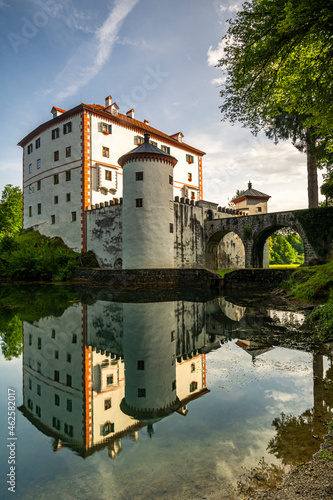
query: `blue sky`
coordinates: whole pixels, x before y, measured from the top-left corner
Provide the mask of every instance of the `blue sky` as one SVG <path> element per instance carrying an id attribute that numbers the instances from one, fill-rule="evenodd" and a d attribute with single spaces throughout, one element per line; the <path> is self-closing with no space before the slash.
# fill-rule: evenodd
<path id="1" fill-rule="evenodd" d="M 221 39 L 227 28 L 226 20 L 234 15 L 242 3 L 235 0 L 97 0 L 0 0 L 0 37 L 1 59 L 0 89 L 2 106 L 0 171 L 0 191 L 6 183 L 22 186 L 22 150 L 16 144 L 35 127 L 51 118 L 50 111 L 53 105 L 68 110 L 81 102 L 103 104 L 106 96 L 111 94 L 124 114 L 133 106 L 137 120 L 149 119 L 151 125 L 169 134 L 182 131 L 186 142 L 206 152 L 203 163 L 204 185 L 204 198 L 225 206 L 238 189 L 246 189 L 249 179 L 254 187 L 272 196 L 269 205 L 269 211 L 307 207 L 306 168 L 306 156 L 300 153 L 290 144 L 283 142 L 276 146 L 262 135 L 254 138 L 249 130 L 221 121 L 219 87 L 222 72 L 214 66 L 222 53 Z"/>

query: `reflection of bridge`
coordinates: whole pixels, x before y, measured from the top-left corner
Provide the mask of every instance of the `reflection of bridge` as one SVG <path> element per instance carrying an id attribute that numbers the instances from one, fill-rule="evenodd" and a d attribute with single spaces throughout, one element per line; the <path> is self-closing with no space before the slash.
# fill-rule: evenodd
<path id="1" fill-rule="evenodd" d="M 296 212 L 290 211 L 261 214 L 237 217 L 228 217 L 206 220 L 204 228 L 206 247 L 206 266 L 211 269 L 218 269 L 218 246 L 224 236 L 231 232 L 236 234 L 241 240 L 244 246 L 245 256 L 245 268 L 259 268 L 263 267 L 263 255 L 265 242 L 269 236 L 279 229 L 284 228 L 290 228 L 299 234 L 304 244 L 304 264 L 307 265 L 314 259 L 319 259 L 318 249 L 325 249 L 327 254 L 329 247 L 329 238 L 330 228 L 327 228 L 327 232 L 318 239 L 316 249 L 310 242 L 305 229 L 296 214 L 308 212 L 308 209 Z"/>

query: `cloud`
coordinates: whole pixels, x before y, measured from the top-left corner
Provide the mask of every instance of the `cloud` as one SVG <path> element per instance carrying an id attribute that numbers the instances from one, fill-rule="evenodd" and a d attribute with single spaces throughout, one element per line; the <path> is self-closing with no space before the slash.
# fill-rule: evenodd
<path id="1" fill-rule="evenodd" d="M 224 53 L 224 48 L 226 47 L 226 43 L 224 39 L 222 39 L 215 50 L 212 45 L 210 46 L 207 52 L 207 58 L 208 66 L 216 66 L 219 60 L 223 57 Z"/>
<path id="2" fill-rule="evenodd" d="M 211 81 L 212 84 L 214 85 L 218 85 L 218 86 L 223 84 L 224 82 L 225 84 L 226 78 L 227 77 L 219 77 L 221 78 L 216 78 Z"/>
<path id="3" fill-rule="evenodd" d="M 2 0 L 0 0 L 0 9 L 5 8 L 9 8 L 10 6 L 6 1 Z"/>
<path id="4" fill-rule="evenodd" d="M 100 71 L 109 58 L 113 48 L 118 39 L 118 34 L 125 19 L 140 0 L 117 0 L 113 8 L 105 22 L 95 33 L 93 40 L 81 45 L 76 52 L 68 61 L 56 80 L 57 85 L 65 88 L 57 94 L 56 98 L 61 100 L 76 94 L 79 89 L 91 81 Z M 50 93 L 54 90 L 47 90 L 46 93 Z"/>

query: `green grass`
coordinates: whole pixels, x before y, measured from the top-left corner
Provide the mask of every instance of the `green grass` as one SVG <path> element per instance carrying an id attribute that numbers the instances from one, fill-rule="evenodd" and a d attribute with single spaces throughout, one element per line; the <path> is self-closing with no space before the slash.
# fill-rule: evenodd
<path id="1" fill-rule="evenodd" d="M 213 271 L 215 272 L 221 276 L 222 277 L 223 277 L 228 273 L 232 272 L 234 270 L 217 270 Z"/>
<path id="2" fill-rule="evenodd" d="M 283 265 L 269 265 L 269 269 L 287 269 L 298 268 L 299 266 L 299 264 L 285 264 Z"/>

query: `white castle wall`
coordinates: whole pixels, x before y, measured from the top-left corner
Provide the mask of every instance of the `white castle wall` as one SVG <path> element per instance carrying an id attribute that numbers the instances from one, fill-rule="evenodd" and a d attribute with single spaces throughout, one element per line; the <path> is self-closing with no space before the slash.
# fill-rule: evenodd
<path id="1" fill-rule="evenodd" d="M 28 154 L 28 146 L 24 146 L 24 180 L 23 185 L 24 201 L 23 228 L 33 227 L 42 234 L 52 237 L 61 236 L 65 243 L 76 251 L 80 251 L 81 235 L 81 132 L 80 114 L 52 126 L 43 132 L 36 138 L 40 139 L 40 146 L 37 150 L 35 146 L 36 139 L 32 140 L 33 149 L 32 153 Z M 72 132 L 63 134 L 63 125 L 70 122 L 72 126 Z M 59 128 L 59 138 L 52 139 L 52 130 Z M 71 147 L 71 156 L 66 158 L 66 147 Z M 59 184 L 54 184 L 54 174 L 59 174 Z M 54 151 L 59 151 L 59 160 L 54 161 Z M 66 171 L 71 171 L 71 179 L 66 182 Z M 76 221 L 72 220 L 72 212 L 76 212 Z M 38 204 L 41 204 L 41 213 L 38 215 Z M 37 168 L 37 160 L 40 160 L 40 168 Z M 70 194 L 70 201 L 67 201 L 67 194 Z M 40 190 L 38 190 L 38 181 L 40 181 Z M 31 207 L 31 216 L 29 216 L 29 207 Z M 52 216 L 56 218 L 52 225 Z M 55 197 L 59 197 L 56 204 Z M 31 173 L 28 172 L 31 164 Z"/>
<path id="2" fill-rule="evenodd" d="M 118 204 L 86 211 L 87 225 L 87 249 L 94 252 L 101 268 L 116 269 L 121 269 L 122 265 L 123 253 L 122 249 L 123 241 L 123 228 L 122 205 Z"/>

